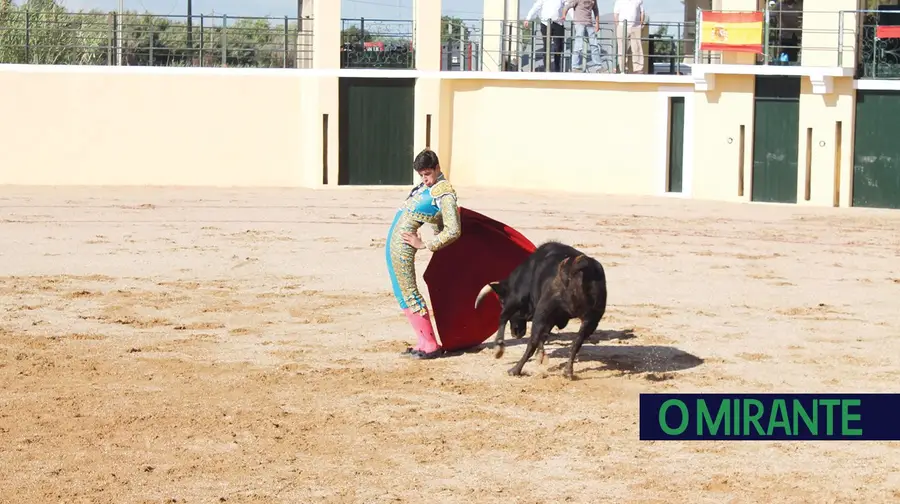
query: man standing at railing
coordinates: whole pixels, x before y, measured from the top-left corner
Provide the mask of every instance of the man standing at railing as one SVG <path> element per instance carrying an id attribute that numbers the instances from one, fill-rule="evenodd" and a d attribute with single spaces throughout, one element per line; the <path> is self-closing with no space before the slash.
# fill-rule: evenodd
<path id="1" fill-rule="evenodd" d="M 558 22 L 562 16 L 562 11 L 565 0 L 535 0 L 525 19 L 523 26 L 527 29 L 530 21 L 540 14 L 541 26 L 541 33 L 544 39 L 543 49 L 545 72 L 548 64 L 550 72 L 561 72 L 561 63 L 565 32 L 562 24 Z M 552 64 L 550 64 L 550 55 L 552 55 Z"/>
<path id="2" fill-rule="evenodd" d="M 594 68 L 595 69 L 601 65 L 600 54 L 597 36 L 600 28 L 599 19 L 599 12 L 596 0 L 568 0 L 565 4 L 560 20 L 562 24 L 569 10 L 574 10 L 573 37 L 574 37 L 572 67 L 574 69 L 581 69 L 583 46 L 585 36 L 588 36 L 591 55 L 591 65 L 585 65 L 584 71 Z"/>
<path id="3" fill-rule="evenodd" d="M 625 74 L 627 49 L 630 45 L 632 56 L 632 72 L 637 73 L 643 73 L 643 53 L 642 34 L 645 21 L 645 13 L 642 0 L 616 0 L 613 9 L 614 24 L 616 25 L 618 61 L 618 71 Z"/>

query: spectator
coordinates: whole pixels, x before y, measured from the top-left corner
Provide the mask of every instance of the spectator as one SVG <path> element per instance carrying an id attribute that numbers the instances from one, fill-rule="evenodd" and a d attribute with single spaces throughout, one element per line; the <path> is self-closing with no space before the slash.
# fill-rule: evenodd
<path id="1" fill-rule="evenodd" d="M 632 58 L 632 72 L 637 73 L 643 73 L 643 54 L 642 33 L 645 21 L 645 13 L 642 0 L 616 0 L 613 9 L 613 16 L 616 27 L 618 54 L 618 62 L 619 72 L 625 73 L 627 49 L 630 45 Z"/>
<path id="2" fill-rule="evenodd" d="M 798 62 L 802 35 L 801 27 L 802 19 L 802 0 L 783 0 L 777 4 L 773 1 L 769 1 L 770 9 L 775 11 L 770 14 L 775 19 L 773 24 L 778 28 L 779 37 L 778 38 L 780 47 L 777 56 L 782 52 L 786 54 L 790 62 Z"/>
<path id="3" fill-rule="evenodd" d="M 570 10 L 574 10 L 573 38 L 574 37 L 572 65 L 573 69 L 581 69 L 584 37 L 588 35 L 591 55 L 591 65 L 585 65 L 584 72 L 592 68 L 596 69 L 601 64 L 600 57 L 600 50 L 597 40 L 597 35 L 600 29 L 599 20 L 599 12 L 596 0 L 569 0 L 565 3 L 560 20 L 561 24 Z"/>
<path id="4" fill-rule="evenodd" d="M 563 4 L 565 0 L 535 0 L 525 19 L 523 25 L 527 29 L 530 21 L 539 15 L 541 22 L 541 33 L 544 39 L 543 50 L 545 70 L 550 61 L 549 55 L 552 55 L 552 64 L 550 64 L 550 72 L 560 72 L 565 33 L 563 25 L 556 21 L 561 19 Z M 550 54 L 547 53 L 550 47 Z"/>

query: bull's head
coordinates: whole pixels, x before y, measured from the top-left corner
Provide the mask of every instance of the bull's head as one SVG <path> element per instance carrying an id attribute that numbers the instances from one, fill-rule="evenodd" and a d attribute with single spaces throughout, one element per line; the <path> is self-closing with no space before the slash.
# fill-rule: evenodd
<path id="1" fill-rule="evenodd" d="M 526 333 L 527 323 L 525 316 L 517 314 L 510 318 L 509 323 L 511 333 L 518 338 L 524 337 Z"/>

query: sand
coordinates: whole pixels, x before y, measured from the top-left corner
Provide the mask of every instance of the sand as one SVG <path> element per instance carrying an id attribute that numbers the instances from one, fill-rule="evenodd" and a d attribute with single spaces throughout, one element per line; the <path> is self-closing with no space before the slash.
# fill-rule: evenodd
<path id="1" fill-rule="evenodd" d="M 384 262 L 384 237 L 394 209 L 408 189 L 251 190 L 178 188 L 1 188 L 0 196 L 0 502 L 182 503 L 430 502 L 453 503 L 897 502 L 900 498 L 900 442 L 645 442 L 638 439 L 639 392 L 891 392 L 900 380 L 900 265 L 900 212 L 715 203 L 663 198 L 635 198 L 459 189 L 465 205 L 515 226 L 537 243 L 558 238 L 594 254 L 606 267 L 610 293 L 607 314 L 575 364 L 576 381 L 564 380 L 561 370 L 577 321 L 550 340 L 548 365 L 529 362 L 521 378 L 506 375 L 525 347 L 514 340 L 499 361 L 488 346 L 462 355 L 426 362 L 397 357 L 414 336 L 392 297 Z M 418 257 L 420 285 L 428 255 Z"/>

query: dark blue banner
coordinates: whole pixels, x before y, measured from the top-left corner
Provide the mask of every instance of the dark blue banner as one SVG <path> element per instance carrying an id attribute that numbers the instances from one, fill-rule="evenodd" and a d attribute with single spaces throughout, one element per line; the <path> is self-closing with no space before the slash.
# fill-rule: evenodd
<path id="1" fill-rule="evenodd" d="M 900 440 L 900 394 L 702 394 L 640 394 L 639 412 L 640 440 L 727 440 L 798 441 L 827 440 L 889 441 Z"/>

